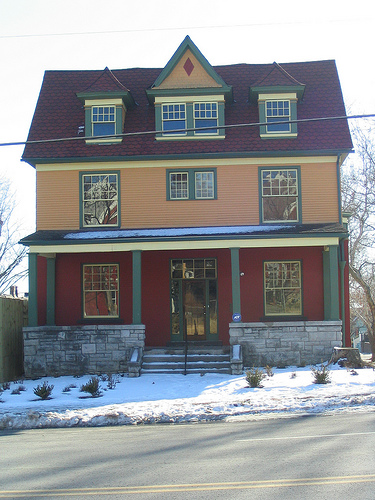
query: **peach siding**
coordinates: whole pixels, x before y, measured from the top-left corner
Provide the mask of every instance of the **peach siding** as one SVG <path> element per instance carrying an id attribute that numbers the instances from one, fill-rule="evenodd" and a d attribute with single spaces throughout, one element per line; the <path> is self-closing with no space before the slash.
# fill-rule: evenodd
<path id="1" fill-rule="evenodd" d="M 176 65 L 173 70 L 165 79 L 157 89 L 185 88 L 208 87 L 220 87 L 213 78 L 209 76 L 202 66 L 191 52 L 190 50 L 187 50 L 184 55 Z M 193 64 L 194 68 L 190 75 L 188 75 L 183 67 L 188 57 Z"/>
<path id="2" fill-rule="evenodd" d="M 121 225 L 126 228 L 221 225 L 259 224 L 258 165 L 225 165 L 217 167 L 217 200 L 167 201 L 166 184 L 166 168 L 147 167 L 143 168 L 126 168 L 121 170 L 120 179 L 121 191 L 120 195 Z M 37 229 L 79 229 L 79 171 L 47 171 L 37 172 Z M 338 221 L 338 199 L 336 175 L 336 164 L 332 163 L 301 165 L 302 214 L 304 223 Z"/>
<path id="3" fill-rule="evenodd" d="M 79 171 L 45 171 L 37 173 L 37 230 L 52 229 L 79 229 Z"/>

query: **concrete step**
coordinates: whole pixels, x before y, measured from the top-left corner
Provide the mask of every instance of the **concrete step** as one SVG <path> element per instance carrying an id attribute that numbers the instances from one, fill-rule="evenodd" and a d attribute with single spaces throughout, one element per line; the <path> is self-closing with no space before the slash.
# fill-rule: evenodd
<path id="1" fill-rule="evenodd" d="M 188 351 L 186 369 L 186 373 L 231 373 L 230 358 L 229 353 L 224 353 L 222 348 L 216 347 L 211 354 L 211 348 L 202 348 L 194 349 L 194 352 Z M 182 349 L 166 349 L 148 349 L 144 353 L 142 364 L 141 373 L 185 373 L 185 355 Z"/>

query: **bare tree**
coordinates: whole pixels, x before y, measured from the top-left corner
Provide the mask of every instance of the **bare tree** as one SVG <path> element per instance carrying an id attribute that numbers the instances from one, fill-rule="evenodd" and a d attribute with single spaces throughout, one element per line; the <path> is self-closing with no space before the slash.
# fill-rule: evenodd
<path id="1" fill-rule="evenodd" d="M 343 211 L 350 213 L 349 226 L 350 233 L 349 246 L 349 271 L 351 279 L 351 299 L 356 311 L 367 328 L 372 354 L 372 360 L 375 361 L 375 221 L 375 135 L 374 122 L 369 125 L 355 126 L 352 131 L 356 153 L 355 157 L 349 159 L 343 169 L 342 180 Z"/>
<path id="2" fill-rule="evenodd" d="M 27 249 L 18 244 L 19 236 L 19 226 L 14 220 L 14 199 L 10 187 L 9 181 L 2 176 L 0 179 L 0 295 L 6 291 L 19 280 L 26 276 L 28 271 L 20 265 L 27 254 Z"/>

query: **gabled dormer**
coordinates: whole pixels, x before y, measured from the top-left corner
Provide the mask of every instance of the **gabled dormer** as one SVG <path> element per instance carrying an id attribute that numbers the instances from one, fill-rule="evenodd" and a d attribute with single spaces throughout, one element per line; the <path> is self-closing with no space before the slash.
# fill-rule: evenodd
<path id="1" fill-rule="evenodd" d="M 146 92 L 150 103 L 155 105 L 155 124 L 157 132 L 157 139 L 161 140 L 180 139 L 221 139 L 225 137 L 225 131 L 223 127 L 225 123 L 225 105 L 232 100 L 232 90 L 217 73 L 188 36 L 184 40 L 153 84 Z"/>
<path id="2" fill-rule="evenodd" d="M 126 112 L 129 107 L 135 104 L 132 96 L 130 92 L 116 77 L 110 70 L 106 67 L 97 79 L 87 88 L 83 91 L 76 94 L 79 99 L 83 102 L 85 110 L 85 136 L 92 138 L 85 141 L 88 143 L 114 143 L 122 141 L 122 137 L 113 137 L 123 132 Z"/>
<path id="3" fill-rule="evenodd" d="M 260 80 L 250 87 L 250 101 L 257 101 L 259 108 L 259 122 L 263 124 L 260 127 L 260 137 L 265 138 L 288 138 L 297 137 L 297 123 L 289 123 L 297 119 L 297 104 L 302 98 L 304 93 L 305 85 L 298 81 L 283 68 L 278 63 L 274 62 L 270 71 Z"/>

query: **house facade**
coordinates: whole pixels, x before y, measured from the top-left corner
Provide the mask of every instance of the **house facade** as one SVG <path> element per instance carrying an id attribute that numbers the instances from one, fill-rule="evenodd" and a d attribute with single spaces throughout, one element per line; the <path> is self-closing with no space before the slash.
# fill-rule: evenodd
<path id="1" fill-rule="evenodd" d="M 328 358 L 334 346 L 350 343 L 347 255 L 347 230 L 340 209 L 340 166 L 352 147 L 335 61 L 276 64 L 243 64 L 212 67 L 191 39 L 187 36 L 163 69 L 136 69 L 93 71 L 46 71 L 23 158 L 37 170 L 37 231 L 21 241 L 29 247 L 30 294 L 29 303 L 29 325 L 24 331 L 26 376 L 83 372 L 127 371 L 135 359 L 139 367 L 145 348 L 174 346 L 189 342 L 206 346 L 226 346 L 240 355 L 241 366 L 316 363 Z"/>

